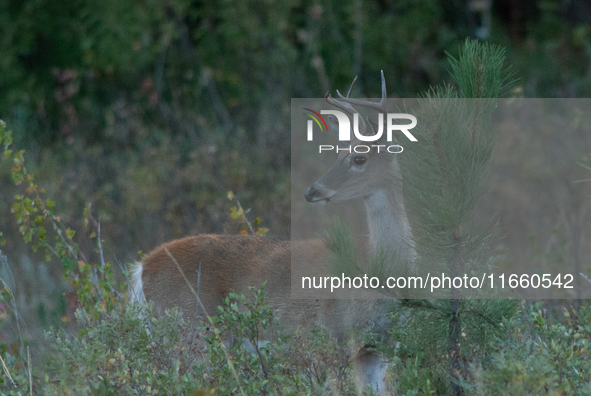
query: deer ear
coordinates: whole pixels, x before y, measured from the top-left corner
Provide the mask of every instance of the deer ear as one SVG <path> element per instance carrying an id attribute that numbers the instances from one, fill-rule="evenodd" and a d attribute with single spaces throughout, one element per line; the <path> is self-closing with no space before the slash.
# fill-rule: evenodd
<path id="1" fill-rule="evenodd" d="M 337 118 L 333 115 L 329 115 L 328 118 L 328 124 L 330 127 L 330 128 L 337 138 L 338 140 L 339 134 L 339 126 Z"/>

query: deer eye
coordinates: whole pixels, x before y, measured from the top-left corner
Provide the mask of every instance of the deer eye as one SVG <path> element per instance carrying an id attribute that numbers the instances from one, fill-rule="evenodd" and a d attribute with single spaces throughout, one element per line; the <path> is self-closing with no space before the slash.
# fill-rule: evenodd
<path id="1" fill-rule="evenodd" d="M 362 165 L 367 162 L 367 158 L 362 156 L 358 156 L 354 158 L 353 161 L 356 165 Z"/>

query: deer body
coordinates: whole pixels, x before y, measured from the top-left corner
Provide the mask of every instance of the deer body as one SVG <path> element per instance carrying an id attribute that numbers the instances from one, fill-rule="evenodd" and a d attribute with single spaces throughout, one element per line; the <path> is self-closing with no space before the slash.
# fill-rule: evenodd
<path id="1" fill-rule="evenodd" d="M 207 314 L 214 315 L 221 302 L 231 291 L 242 294 L 248 294 L 248 286 L 259 285 L 266 280 L 267 301 L 272 308 L 276 309 L 281 322 L 291 328 L 299 327 L 310 328 L 317 323 L 328 327 L 333 337 L 344 340 L 346 328 L 361 322 L 372 322 L 376 317 L 373 301 L 359 300 L 341 300 L 291 299 L 291 249 L 301 249 L 305 255 L 315 259 L 331 253 L 320 240 L 293 243 L 253 236 L 207 235 L 187 237 L 164 244 L 152 251 L 134 274 L 134 294 L 138 294 L 148 301 L 155 301 L 159 309 L 179 307 L 190 314 L 205 319 L 205 315 L 175 264 L 165 250 L 173 256 L 203 303 Z M 351 309 L 344 309 L 347 304 Z"/>
<path id="2" fill-rule="evenodd" d="M 209 315 L 215 314 L 222 300 L 231 292 L 246 294 L 249 286 L 256 286 L 266 281 L 267 303 L 276 311 L 281 322 L 291 328 L 310 328 L 316 324 L 326 326 L 333 337 L 342 341 L 346 339 L 346 331 L 354 325 L 369 326 L 377 333 L 385 335 L 388 328 L 387 312 L 391 299 L 352 300 L 291 299 L 291 256 L 292 250 L 316 263 L 329 263 L 331 253 L 322 240 L 288 242 L 251 236 L 199 235 L 172 241 L 153 250 L 134 272 L 132 278 L 132 298 L 139 300 L 153 300 L 160 309 L 179 307 L 191 315 L 205 316 L 176 266 L 166 251 L 170 252 L 197 293 Z M 306 191 L 306 199 L 311 203 L 322 204 L 360 198 L 364 200 L 369 230 L 369 251 L 374 254 L 380 251 L 392 251 L 408 262 L 414 261 L 415 252 L 409 224 L 404 207 L 400 172 L 394 154 L 358 153 L 341 152 L 332 168 Z M 360 391 L 370 384 L 375 391 L 384 394 L 385 361 L 369 348 L 363 347 L 354 353 L 353 361 Z M 355 110 L 346 102 L 365 105 L 347 97 L 344 102 L 338 102 L 329 96 L 328 102 L 351 112 Z M 382 105 L 385 98 L 385 84 L 382 73 Z M 319 273 L 326 274 L 327 268 L 318 268 Z M 366 130 L 362 119 L 360 128 Z"/>

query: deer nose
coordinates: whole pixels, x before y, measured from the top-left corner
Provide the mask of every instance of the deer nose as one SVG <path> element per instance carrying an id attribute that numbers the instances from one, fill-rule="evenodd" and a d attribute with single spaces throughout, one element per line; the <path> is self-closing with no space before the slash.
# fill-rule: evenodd
<path id="1" fill-rule="evenodd" d="M 311 187 L 307 189 L 305 193 L 305 197 L 308 202 L 312 202 L 317 192 L 317 189 L 313 186 L 311 186 Z"/>

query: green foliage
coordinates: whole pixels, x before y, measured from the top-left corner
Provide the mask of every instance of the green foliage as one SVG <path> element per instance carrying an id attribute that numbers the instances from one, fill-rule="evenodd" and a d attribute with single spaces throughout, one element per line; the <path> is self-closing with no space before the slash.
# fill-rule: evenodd
<path id="1" fill-rule="evenodd" d="M 27 165 L 52 192 L 61 191 L 62 219 L 72 225 L 84 202 L 92 201 L 105 226 L 106 240 L 122 241 L 113 247 L 119 257 L 131 250 L 146 250 L 168 239 L 205 231 L 223 231 L 220 220 L 227 210 L 218 199 L 229 189 L 244 191 L 241 201 L 264 215 L 278 235 L 288 228 L 287 173 L 289 166 L 288 112 L 285 105 L 291 97 L 322 96 L 330 86 L 346 85 L 358 73 L 362 96 L 373 97 L 371 80 L 382 68 L 395 78 L 387 78 L 389 92 L 408 97 L 448 78 L 446 52 L 458 58 L 458 43 L 470 34 L 463 1 L 408 0 L 393 2 L 346 1 L 334 3 L 294 0 L 256 4 L 228 1 L 218 4 L 180 0 L 161 2 L 72 1 L 56 4 L 41 0 L 19 4 L 10 1 L 0 5 L 0 89 L 0 117 L 8 121 L 15 132 L 16 143 L 35 159 Z M 564 3 L 533 1 L 527 3 L 535 12 L 524 18 L 533 23 L 510 27 L 495 22 L 491 41 L 508 46 L 507 57 L 526 77 L 520 90 L 530 96 L 584 96 L 591 85 L 587 68 L 591 38 L 587 25 L 565 23 Z M 521 37 L 512 37 L 514 29 L 522 32 Z"/>
<path id="2" fill-rule="evenodd" d="M 433 380 L 434 372 L 431 368 L 421 367 L 421 362 L 423 359 L 422 353 L 420 353 L 414 357 L 408 357 L 404 363 L 398 358 L 394 360 L 391 370 L 395 372 L 396 377 L 398 380 L 398 385 L 397 390 L 399 394 L 407 396 L 436 394 L 436 390 L 432 384 Z"/>
<path id="3" fill-rule="evenodd" d="M 334 273 L 341 272 L 347 276 L 357 276 L 360 271 L 358 260 L 357 249 L 350 229 L 337 217 L 332 220 L 327 229 L 322 236 L 324 242 L 330 251 L 332 256 L 331 263 Z"/>
<path id="4" fill-rule="evenodd" d="M 150 0 L 134 3 L 112 1 L 69 2 L 57 5 L 40 0 L 35 0 L 21 6 L 1 5 L 0 49 L 4 56 L 0 64 L 0 85 L 5 93 L 0 101 L 0 116 L 13 116 L 24 124 L 22 130 L 38 139 L 64 139 L 81 134 L 90 139 L 109 138 L 108 118 L 116 102 L 124 98 L 136 100 L 145 116 L 166 123 L 166 107 L 171 105 L 180 111 L 172 117 L 186 118 L 193 109 L 200 107 L 210 121 L 226 128 L 233 123 L 248 127 L 254 114 L 265 134 L 274 130 L 260 105 L 282 112 L 278 98 L 321 96 L 331 83 L 343 83 L 362 70 L 378 70 L 388 63 L 396 75 L 406 77 L 393 80 L 395 93 L 409 93 L 424 89 L 442 77 L 444 63 L 440 57 L 441 50 L 451 49 L 457 39 L 468 34 L 465 21 L 452 15 L 463 15 L 460 4 L 441 4 L 433 0 L 403 1 L 392 4 L 357 3 L 350 1 L 332 4 L 293 0 L 260 4 L 238 1 L 228 1 L 217 4 L 176 0 L 165 3 Z M 261 138 L 255 127 L 244 130 L 249 144 Z M 362 55 L 354 50 L 355 42 L 366 48 Z M 270 143 L 281 143 L 281 139 L 270 137 Z"/>
<path id="5" fill-rule="evenodd" d="M 245 211 L 242 207 L 239 200 L 236 197 L 232 191 L 228 191 L 228 199 L 232 200 L 236 199 L 237 205 L 231 208 L 231 218 L 246 223 L 246 225 L 243 225 L 240 231 L 240 235 L 247 235 L 249 231 L 252 235 L 265 236 L 269 232 L 269 228 L 263 227 L 253 228 L 250 222 L 246 216 L 250 209 Z M 253 222 L 254 225 L 259 225 L 262 221 L 258 216 Z"/>
<path id="6" fill-rule="evenodd" d="M 471 364 L 471 376 L 467 382 L 467 387 L 471 394 L 485 395 L 496 395 L 502 392 L 513 395 L 578 395 L 589 394 L 591 387 L 590 343 L 591 337 L 591 307 L 583 306 L 576 312 L 565 312 L 566 320 L 561 323 L 550 323 L 544 316 L 538 304 L 525 310 L 526 317 L 517 317 L 503 323 L 507 332 L 495 342 L 488 368 L 476 361 Z"/>
<path id="7" fill-rule="evenodd" d="M 301 333 L 296 331 L 294 335 L 290 335 L 290 341 L 286 344 L 291 363 L 294 371 L 299 372 L 301 377 L 305 378 L 306 389 L 310 389 L 312 394 L 329 393 L 328 389 L 337 394 L 349 394 L 355 391 L 350 364 L 352 351 L 346 346 L 337 344 L 330 336 L 327 329 L 322 327 L 315 327 L 308 333 Z"/>
<path id="8" fill-rule="evenodd" d="M 406 394 L 417 386 L 425 389 L 436 390 L 437 394 L 449 394 L 449 323 L 454 314 L 450 300 L 401 300 L 391 314 L 391 323 L 396 323 L 391 330 L 392 339 L 399 341 L 399 347 L 390 353 L 395 355 L 394 364 L 391 370 L 395 373 L 395 381 L 398 385 L 398 392 Z M 461 301 L 460 310 L 455 313 L 461 320 L 461 353 L 458 357 L 464 365 L 477 362 L 484 367 L 490 367 L 491 354 L 499 348 L 497 342 L 505 337 L 512 329 L 507 327 L 507 322 L 519 317 L 518 303 L 514 300 L 488 300 L 466 299 Z"/>
<path id="9" fill-rule="evenodd" d="M 470 322 L 463 316 L 462 350 L 466 370 L 462 384 L 466 395 L 496 395 L 505 393 L 513 395 L 577 395 L 588 394 L 591 389 L 590 343 L 591 339 L 591 307 L 583 306 L 576 312 L 566 313 L 564 322 L 551 323 L 544 315 L 539 303 L 520 310 L 510 317 L 497 318 L 498 322 L 490 324 L 481 330 L 486 336 L 474 340 Z M 406 315 L 407 321 L 394 329 L 393 336 L 400 341 L 400 348 L 394 352 L 391 370 L 399 394 L 449 394 L 448 371 L 446 359 L 447 347 L 444 340 L 428 330 L 446 332 L 445 325 L 436 330 L 434 325 L 442 321 L 435 316 L 443 310 L 426 305 L 420 310 L 415 307 L 412 315 Z M 513 304 L 508 301 L 498 300 L 480 302 L 489 306 L 493 304 Z M 450 304 L 435 301 L 428 304 Z M 475 320 L 472 325 L 479 323 Z M 401 316 L 395 318 L 400 321 Z"/>
<path id="10" fill-rule="evenodd" d="M 64 278 L 74 287 L 79 301 L 86 311 L 92 313 L 98 304 L 108 310 L 113 309 L 117 296 L 112 271 L 109 263 L 102 262 L 100 266 L 90 264 L 80 249 L 78 244 L 74 242 L 75 231 L 64 225 L 59 217 L 53 213 L 56 202 L 46 197 L 47 191 L 36 184 L 33 175 L 27 171 L 25 165 L 24 150 L 13 152 L 10 148 L 13 140 L 11 131 L 7 131 L 4 122 L 0 120 L 0 143 L 3 147 L 3 159 L 7 161 L 13 160 L 12 179 L 17 186 L 23 185 L 24 193 L 15 195 L 11 210 L 14 215 L 25 243 L 31 243 L 33 251 L 43 247 L 46 260 L 50 261 L 52 255 L 62 263 Z M 54 231 L 55 242 L 48 239 L 46 224 Z M 92 217 L 89 205 L 84 212 L 88 217 Z M 100 250 L 101 244 L 99 235 L 98 244 Z"/>
<path id="11" fill-rule="evenodd" d="M 8 169 L 0 168 L 0 209 L 18 216 L 18 231 L 33 248 L 58 259 L 80 302 L 91 314 L 89 327 L 102 326 L 95 318 L 108 318 L 117 294 L 109 264 L 82 257 L 94 248 L 102 252 L 99 234 L 86 239 L 76 221 L 84 209 L 84 223 L 96 225 L 85 202 L 92 201 L 104 225 L 103 233 L 120 257 L 139 249 L 148 249 L 167 239 L 207 230 L 221 233 L 228 209 L 219 198 L 229 189 L 244 191 L 243 202 L 272 221 L 271 228 L 278 233 L 289 225 L 288 137 L 288 98 L 320 96 L 331 86 L 343 85 L 358 73 L 364 82 L 387 64 L 389 91 L 406 97 L 446 78 L 445 51 L 455 56 L 454 73 L 459 89 L 437 88 L 432 97 L 496 97 L 495 82 L 483 92 L 481 81 L 512 80 L 492 67 L 483 75 L 470 55 L 465 65 L 455 46 L 469 33 L 465 19 L 465 2 L 425 0 L 386 2 L 338 2 L 292 1 L 256 3 L 242 2 L 73 1 L 57 2 L 34 0 L 25 2 L 11 1 L 0 3 L 0 116 L 10 121 L 17 144 L 28 152 L 12 150 L 12 135 L 0 124 L 0 139 Z M 530 318 L 511 317 L 520 330 L 501 338 L 496 331 L 504 320 L 495 314 L 511 308 L 482 304 L 462 306 L 468 346 L 478 345 L 485 352 L 462 351 L 468 356 L 482 356 L 483 362 L 472 362 L 466 384 L 474 394 L 521 394 L 590 393 L 585 384 L 587 358 L 581 343 L 589 333 L 574 318 L 562 324 L 538 325 L 529 333 Z M 591 56 L 591 30 L 583 23 L 566 23 L 561 9 L 571 2 L 532 1 L 535 12 L 512 28 L 495 20 L 492 41 L 507 43 L 507 57 L 523 74 L 523 86 L 515 90 L 529 96 L 587 97 L 591 84 L 587 65 Z M 450 317 L 447 305 L 437 314 L 425 306 L 405 331 L 393 329 L 410 346 L 400 349 L 400 387 L 413 394 L 448 389 L 439 379 L 446 376 L 444 343 L 433 343 L 433 353 L 414 354 L 421 343 L 413 332 L 428 323 Z M 289 383 L 323 386 L 325 378 L 337 378 L 340 371 L 332 363 L 345 354 L 320 329 L 316 337 L 297 336 L 292 340 L 304 347 L 291 352 L 302 364 L 289 367 Z M 465 178 L 448 178 L 453 190 L 442 190 L 437 183 L 421 196 L 458 205 L 445 216 L 431 217 L 448 230 L 466 219 L 476 195 L 462 190 L 486 163 L 471 154 L 471 142 L 447 146 L 442 152 L 465 155 Z M 2 392 L 27 394 L 30 368 L 23 344 L 2 354 L 17 388 L 3 375 Z M 465 254 L 495 230 L 479 234 L 488 224 L 463 225 L 461 246 Z M 16 250 L 8 215 L 0 216 L 0 246 Z M 478 341 L 484 330 L 473 317 L 472 308 L 493 318 L 490 334 Z M 251 378 L 265 378 L 260 361 L 244 352 L 249 361 L 236 364 L 258 372 Z M 433 327 L 417 333 L 431 338 L 446 332 L 445 326 Z M 433 165 L 437 176 L 448 170 L 449 158 Z M 109 371 L 113 385 L 129 378 Z M 104 353 L 125 373 L 113 350 Z M 246 213 L 237 207 L 231 215 L 244 222 Z M 407 200 L 428 209 L 434 201 Z M 13 290 L 4 288 L 3 298 L 9 299 Z M 426 159 L 440 159 L 434 149 Z M 481 78 L 461 79 L 464 72 Z M 94 374 L 90 361 L 78 356 Z M 6 318 L 16 313 L 7 305 Z M 306 354 L 309 346 L 321 354 Z M 31 172 L 46 190 L 36 185 Z M 11 187 L 10 178 L 21 185 Z M 123 355 L 138 357 L 137 351 Z"/>
<path id="12" fill-rule="evenodd" d="M 20 323 L 14 294 L 5 281 L 0 278 L 0 284 L 2 288 L 0 291 L 0 326 L 10 326 L 15 330 L 16 338 L 12 343 L 8 340 L 4 339 L 0 333 L 0 360 L 2 367 L 0 371 L 5 375 L 0 375 L 0 392 L 4 394 L 17 396 L 32 390 L 33 377 L 32 370 L 32 364 L 29 351 L 29 345 L 21 338 L 20 329 Z M 7 267 L 7 257 L 0 252 L 0 268 Z"/>
<path id="13" fill-rule="evenodd" d="M 193 349 L 195 342 L 186 345 L 187 339 L 195 341 L 199 337 L 177 311 L 170 311 L 163 315 L 155 316 L 152 304 L 145 307 L 137 305 L 119 306 L 109 311 L 98 309 L 99 317 L 94 319 L 82 310 L 75 312 L 80 328 L 76 337 L 61 330 L 52 330 L 46 333 L 53 351 L 46 363 L 46 379 L 45 392 L 51 394 L 69 394 L 84 395 L 97 394 L 120 395 L 143 394 L 147 395 L 170 394 L 186 394 L 196 389 L 196 374 L 192 367 L 195 357 Z"/>
<path id="14" fill-rule="evenodd" d="M 246 394 L 255 394 L 273 392 L 278 392 L 278 381 L 282 378 L 279 364 L 276 353 L 273 349 L 281 347 L 281 338 L 270 342 L 263 346 L 259 345 L 259 338 L 266 334 L 274 319 L 273 312 L 265 302 L 265 293 L 263 288 L 255 292 L 252 302 L 246 300 L 245 296 L 232 293 L 223 300 L 223 306 L 218 307 L 218 313 L 213 322 L 215 327 L 214 334 L 207 339 L 208 351 L 211 364 L 210 378 L 212 387 L 223 393 L 236 394 L 239 389 Z M 237 340 L 229 349 L 228 354 L 221 343 L 221 338 Z M 236 375 L 227 363 L 228 357 L 232 359 Z"/>
<path id="15" fill-rule="evenodd" d="M 409 153 L 402 157 L 402 171 L 405 176 L 405 201 L 414 221 L 413 228 L 418 254 L 417 267 L 426 273 L 444 273 L 452 277 L 476 274 L 489 273 L 494 263 L 491 244 L 496 233 L 494 217 L 475 216 L 476 205 L 487 187 L 487 175 L 490 170 L 496 132 L 491 123 L 492 113 L 496 106 L 496 97 L 513 83 L 512 71 L 506 66 L 504 49 L 493 45 L 467 40 L 457 58 L 450 57 L 453 78 L 460 92 L 453 86 L 432 87 L 419 101 L 421 146 L 409 145 Z M 518 303 L 514 300 L 480 300 L 479 290 L 473 291 L 450 288 L 432 298 L 445 298 L 449 300 L 402 300 L 393 321 L 405 321 L 405 329 L 393 328 L 393 337 L 401 342 L 399 353 L 403 362 L 407 356 L 418 357 L 412 364 L 429 370 L 430 376 L 427 389 L 437 389 L 438 393 L 459 395 L 467 374 L 467 362 L 478 362 L 484 367 L 488 367 L 493 340 L 507 330 L 502 326 L 503 320 L 514 318 Z M 407 368 L 404 374 L 417 376 L 420 369 L 413 371 Z M 400 382 L 402 386 L 411 382 L 403 376 Z M 423 378 L 423 386 L 427 386 L 427 379 Z"/>
<path id="16" fill-rule="evenodd" d="M 48 394 L 171 394 L 200 394 L 235 395 L 242 391 L 246 394 L 290 395 L 353 394 L 349 364 L 350 351 L 333 343 L 325 329 L 317 328 L 306 334 L 289 334 L 278 331 L 276 318 L 266 302 L 264 289 L 259 289 L 250 299 L 233 293 L 225 300 L 214 320 L 217 331 L 208 331 L 187 322 L 177 310 L 154 316 L 153 306 L 118 306 L 109 312 L 101 309 L 98 318 L 92 318 L 80 310 L 76 314 L 80 328 L 75 336 L 61 330 L 52 330 L 46 333 L 53 353 L 45 358 L 43 377 L 34 379 L 35 390 Z M 467 395 L 497 395 L 504 392 L 517 395 L 587 394 L 590 388 L 591 307 L 582 307 L 576 315 L 566 313 L 565 322 L 550 324 L 537 305 L 509 319 L 501 319 L 496 327 L 484 329 L 490 335 L 474 344 L 466 336 L 468 354 L 464 356 L 467 368 L 463 383 Z M 424 332 L 415 334 L 417 327 L 413 321 L 437 321 L 435 316 L 406 315 L 409 321 L 397 320 L 393 334 L 400 342 L 400 347 L 391 351 L 390 378 L 398 394 L 413 395 L 448 394 L 447 370 L 440 338 Z M 18 367 L 12 356 L 4 357 L 15 384 L 5 381 L 2 385 L 10 395 L 28 389 L 28 373 Z M 435 315 L 443 310 L 425 305 L 423 311 Z M 202 345 L 205 340 L 207 360 L 198 361 Z M 227 354 L 222 339 L 234 341 Z M 424 346 L 425 337 L 430 337 L 434 343 L 429 349 Z M 230 370 L 226 360 L 230 356 L 236 371 Z M 430 304 L 450 304 L 444 301 L 435 301 Z M 269 341 L 259 344 L 258 336 Z M 468 329 L 470 321 L 463 321 Z"/>
<path id="17" fill-rule="evenodd" d="M 330 339 L 326 329 L 318 328 L 307 334 L 289 334 L 279 331 L 277 320 L 265 299 L 264 287 L 248 298 L 232 293 L 218 309 L 218 315 L 213 318 L 214 326 L 213 331 L 186 321 L 177 310 L 154 316 L 153 304 L 145 306 L 118 306 L 108 312 L 100 308 L 98 318 L 93 318 L 79 309 L 76 314 L 80 328 L 75 336 L 61 330 L 52 330 L 46 333 L 53 353 L 46 358 L 45 381 L 38 386 L 48 394 L 61 394 L 72 393 L 77 395 L 100 394 L 126 395 L 131 394 L 176 394 L 255 395 L 298 395 L 351 394 L 353 387 L 348 376 L 349 354 Z M 234 340 L 227 351 L 223 340 Z M 259 338 L 269 340 L 260 343 Z"/>
<path id="18" fill-rule="evenodd" d="M 453 78 L 460 90 L 460 96 L 464 98 L 499 98 L 504 92 L 508 92 L 515 87 L 518 81 L 515 77 L 516 72 L 510 66 L 505 63 L 506 59 L 506 51 L 504 47 L 487 43 L 481 43 L 477 41 L 466 40 L 463 48 L 457 60 L 449 54 Z"/>
<path id="19" fill-rule="evenodd" d="M 494 230 L 490 225 L 482 227 L 472 221 L 474 208 L 487 186 L 487 175 L 490 169 L 492 152 L 495 142 L 495 130 L 491 124 L 491 116 L 497 102 L 491 95 L 498 95 L 510 82 L 503 50 L 499 47 L 467 40 L 458 59 L 450 58 L 454 78 L 460 90 L 460 94 L 452 86 L 433 87 L 419 102 L 421 116 L 419 126 L 423 138 L 420 145 L 407 145 L 409 154 L 401 157 L 401 164 L 405 178 L 405 194 L 408 198 L 409 210 L 417 219 L 417 224 L 412 226 L 418 238 L 422 240 L 422 248 L 430 247 L 436 251 L 443 249 L 449 252 L 454 248 L 454 236 L 462 235 L 465 243 L 470 241 L 472 248 L 462 248 L 464 252 L 482 244 Z M 458 100 L 462 98 L 479 98 L 482 100 Z"/>
<path id="20" fill-rule="evenodd" d="M 349 355 L 345 349 L 336 345 L 330 338 L 326 329 L 317 328 L 306 334 L 291 334 L 281 331 L 280 324 L 265 299 L 264 285 L 250 298 L 233 293 L 223 300 L 223 305 L 218 308 L 218 314 L 214 319 L 215 333 L 206 337 L 209 362 L 205 367 L 206 387 L 214 389 L 222 395 L 238 394 L 239 390 L 248 396 L 261 394 L 280 395 L 320 394 L 334 388 L 340 392 L 351 391 L 352 387 L 348 375 Z M 222 343 L 222 339 L 234 341 L 227 352 Z M 232 359 L 232 366 L 227 364 L 227 359 Z"/>

